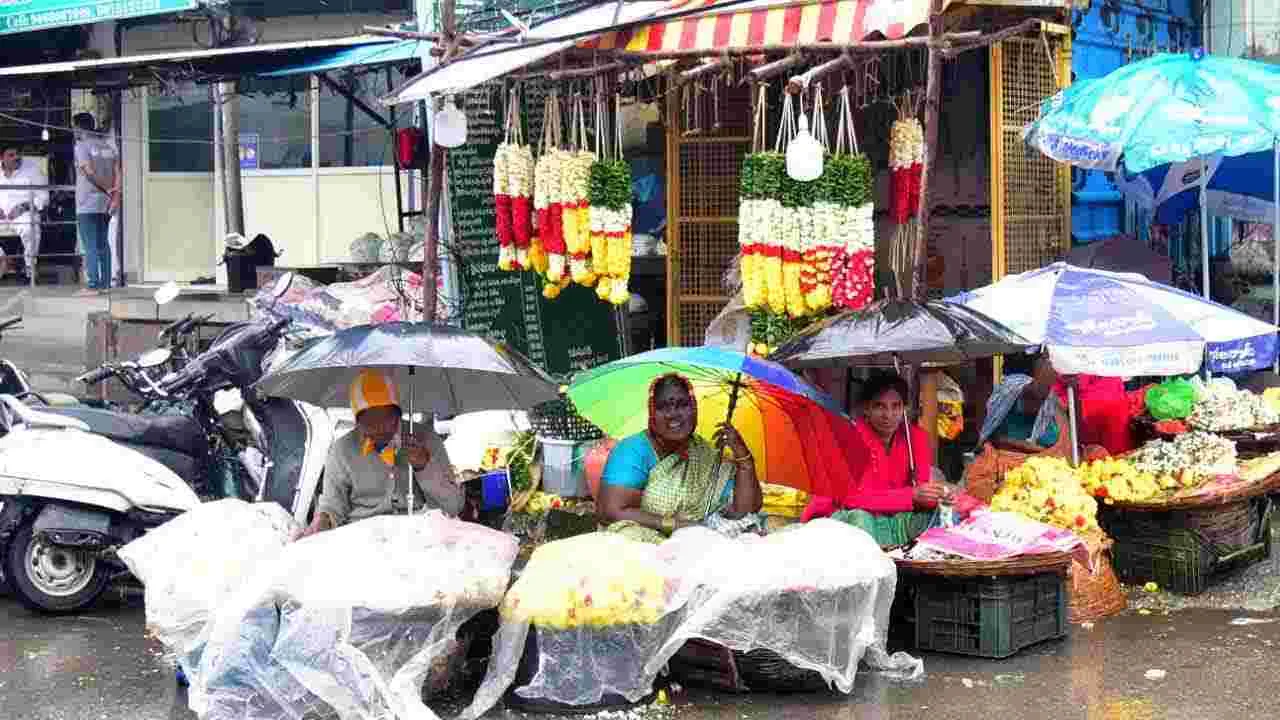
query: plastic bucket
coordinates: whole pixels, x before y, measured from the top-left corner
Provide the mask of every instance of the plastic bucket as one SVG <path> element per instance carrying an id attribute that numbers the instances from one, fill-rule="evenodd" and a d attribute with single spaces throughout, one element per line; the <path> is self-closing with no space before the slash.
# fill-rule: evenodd
<path id="1" fill-rule="evenodd" d="M 572 441 L 546 439 L 540 438 L 543 459 L 542 490 L 564 497 L 586 497 L 591 492 L 585 474 L 583 444 Z"/>
<path id="2" fill-rule="evenodd" d="M 506 510 L 510 495 L 510 484 L 507 470 L 498 470 L 484 474 L 481 479 L 481 509 L 487 511 Z"/>

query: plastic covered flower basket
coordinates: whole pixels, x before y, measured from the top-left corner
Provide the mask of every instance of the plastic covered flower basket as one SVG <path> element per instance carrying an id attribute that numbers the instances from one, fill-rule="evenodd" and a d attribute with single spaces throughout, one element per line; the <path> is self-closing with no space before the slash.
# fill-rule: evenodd
<path id="1" fill-rule="evenodd" d="M 240 591 L 219 612 L 192 688 L 191 707 L 207 720 L 239 720 L 342 717 L 435 719 L 435 715 L 421 702 L 424 684 L 446 659 L 457 654 L 457 636 L 464 623 L 501 602 L 518 548 L 513 537 L 477 525 L 454 520 L 434 511 L 424 515 L 371 518 L 288 545 L 269 568 L 246 581 Z"/>

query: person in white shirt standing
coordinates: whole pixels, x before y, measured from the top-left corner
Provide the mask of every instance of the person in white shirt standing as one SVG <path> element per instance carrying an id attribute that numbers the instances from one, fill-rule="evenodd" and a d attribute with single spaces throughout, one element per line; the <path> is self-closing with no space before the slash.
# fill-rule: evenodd
<path id="1" fill-rule="evenodd" d="M 17 236 L 21 242 L 26 263 L 25 274 L 34 272 L 36 256 L 39 252 L 41 236 L 40 213 L 49 203 L 49 194 L 47 190 L 2 189 L 0 193 L 0 236 Z M 30 186 L 43 187 L 49 185 L 45 174 L 34 162 L 22 159 L 17 146 L 10 144 L 0 145 L 0 186 Z M 4 256 L 4 251 L 0 248 L 0 274 L 6 274 L 12 270 L 12 260 Z"/>
<path id="2" fill-rule="evenodd" d="M 81 242 L 84 249 L 88 289 L 83 293 L 94 294 L 110 288 L 112 277 L 112 260 L 107 235 L 113 195 L 116 189 L 117 152 L 114 145 L 96 131 L 93 116 L 89 113 L 79 113 L 72 119 L 76 130 L 75 155 L 76 177 L 76 203 L 77 225 Z"/>

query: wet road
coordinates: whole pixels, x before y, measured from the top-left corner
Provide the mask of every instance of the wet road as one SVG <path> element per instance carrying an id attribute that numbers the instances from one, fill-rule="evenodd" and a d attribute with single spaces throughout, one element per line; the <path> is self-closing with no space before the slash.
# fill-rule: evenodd
<path id="1" fill-rule="evenodd" d="M 1069 640 L 1042 644 L 1004 661 L 978 660 L 955 656 L 924 654 L 926 677 L 917 683 L 900 683 L 863 673 L 852 697 L 813 695 L 778 697 L 688 694 L 677 698 L 676 713 L 639 712 L 634 717 L 671 716 L 693 720 L 753 720 L 799 718 L 822 720 L 920 720 L 1022 718 L 1102 720 L 1192 720 L 1269 718 L 1279 715 L 1280 675 L 1273 670 L 1280 653 L 1280 615 L 1191 609 L 1143 616 L 1134 611 L 1089 627 L 1073 626 Z M 0 597 L 0 716 L 7 720 L 187 720 L 192 717 L 174 683 L 173 669 L 158 644 L 144 637 L 141 601 L 107 598 L 93 612 L 75 617 L 49 619 L 30 614 L 8 598 Z M 1250 624 L 1231 624 L 1247 616 Z"/>

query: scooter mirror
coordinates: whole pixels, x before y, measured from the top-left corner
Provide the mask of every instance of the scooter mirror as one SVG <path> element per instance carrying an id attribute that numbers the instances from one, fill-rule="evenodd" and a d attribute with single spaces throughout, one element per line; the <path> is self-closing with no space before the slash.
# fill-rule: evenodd
<path id="1" fill-rule="evenodd" d="M 165 305 L 176 299 L 180 293 L 177 283 L 173 281 L 168 281 L 155 291 L 154 298 L 155 302 L 159 305 Z"/>
<path id="2" fill-rule="evenodd" d="M 163 364 L 171 358 L 172 352 L 167 348 L 156 348 L 145 353 L 140 356 L 137 362 L 140 368 L 152 368 Z"/>
<path id="3" fill-rule="evenodd" d="M 271 293 L 273 298 L 278 299 L 284 295 L 288 290 L 292 283 L 294 274 L 291 272 L 287 272 L 278 277 L 272 287 Z"/>

